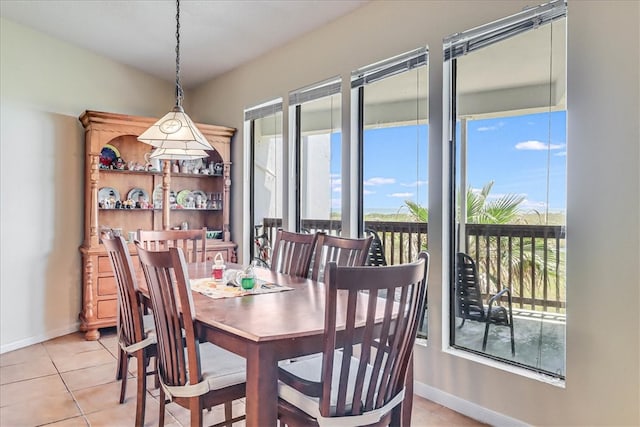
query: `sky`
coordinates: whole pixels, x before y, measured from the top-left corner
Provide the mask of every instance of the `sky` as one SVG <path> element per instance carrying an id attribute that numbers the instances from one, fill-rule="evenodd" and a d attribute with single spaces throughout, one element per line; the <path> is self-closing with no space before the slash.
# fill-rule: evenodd
<path id="1" fill-rule="evenodd" d="M 467 185 L 477 191 L 490 181 L 494 181 L 490 197 L 497 198 L 508 193 L 522 195 L 526 199 L 520 206 L 524 212 L 531 213 L 536 211 L 544 214 L 547 203 L 547 176 L 549 177 L 548 200 L 550 212 L 565 212 L 566 206 L 566 111 L 468 121 L 467 174 Z M 426 125 L 371 129 L 365 131 L 364 166 L 365 213 L 378 212 L 383 213 L 408 212 L 404 202 L 408 199 L 427 207 L 428 194 L 427 145 L 428 130 Z M 331 170 L 333 178 L 333 209 L 340 209 L 340 133 L 332 134 L 332 147 Z"/>

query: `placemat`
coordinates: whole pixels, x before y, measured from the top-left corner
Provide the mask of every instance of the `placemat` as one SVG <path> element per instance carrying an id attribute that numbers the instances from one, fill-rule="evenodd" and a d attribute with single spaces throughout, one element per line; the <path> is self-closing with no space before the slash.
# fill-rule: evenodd
<path id="1" fill-rule="evenodd" d="M 211 278 L 206 278 L 202 279 L 190 279 L 191 289 L 208 297 L 216 299 L 251 295 L 255 295 L 292 290 L 293 288 L 264 281 L 256 278 L 254 288 L 250 290 L 245 290 L 239 286 L 235 285 L 223 285 L 215 281 Z"/>

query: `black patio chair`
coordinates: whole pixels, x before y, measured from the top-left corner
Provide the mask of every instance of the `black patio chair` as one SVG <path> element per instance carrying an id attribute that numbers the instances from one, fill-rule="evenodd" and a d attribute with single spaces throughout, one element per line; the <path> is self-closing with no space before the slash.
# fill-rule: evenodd
<path id="1" fill-rule="evenodd" d="M 371 266 L 386 266 L 387 262 L 385 257 L 384 248 L 381 240 L 379 236 L 375 230 L 367 228 L 364 235 L 373 237 L 370 248 L 368 254 L 366 265 Z"/>
<path id="2" fill-rule="evenodd" d="M 472 258 L 464 253 L 457 253 L 456 262 L 456 287 L 455 291 L 458 313 L 462 320 L 461 329 L 467 319 L 485 323 L 485 328 L 482 347 L 483 352 L 486 348 L 489 328 L 490 324 L 509 327 L 511 339 L 511 348 L 512 356 L 515 356 L 515 350 L 512 307 L 512 299 L 510 290 L 505 288 L 489 299 L 487 309 L 484 305 L 478 279 L 476 264 Z M 508 308 L 498 305 L 505 294 L 507 294 Z"/>

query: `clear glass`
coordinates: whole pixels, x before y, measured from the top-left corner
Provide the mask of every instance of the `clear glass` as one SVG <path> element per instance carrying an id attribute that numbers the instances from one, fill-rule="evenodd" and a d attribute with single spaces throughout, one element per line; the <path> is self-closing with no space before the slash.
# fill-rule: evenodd
<path id="1" fill-rule="evenodd" d="M 262 257 L 265 262 L 269 262 L 269 254 L 254 245 L 260 235 L 268 235 L 269 231 L 273 232 L 282 222 L 283 200 L 283 180 L 286 174 L 283 164 L 282 119 L 282 111 L 254 121 L 254 137 L 252 143 L 254 156 L 252 167 L 252 177 L 253 183 L 252 203 L 254 227 L 252 227 L 252 241 L 253 257 Z"/>
<path id="2" fill-rule="evenodd" d="M 301 104 L 300 121 L 301 130 L 300 153 L 300 214 L 301 220 L 300 231 L 308 231 L 325 230 L 336 233 L 341 227 L 341 113 L 341 94 L 336 94 Z"/>
<path id="3" fill-rule="evenodd" d="M 565 372 L 566 279 L 565 274 L 566 244 L 566 47 L 566 17 L 559 20 L 456 58 L 456 100 L 454 213 L 455 253 L 466 253 L 474 263 L 481 301 L 487 317 L 489 304 L 503 307 L 502 315 L 508 317 L 510 293 L 515 355 L 511 352 L 511 331 L 509 326 L 490 324 L 485 344 L 486 323 L 479 312 L 473 320 L 471 304 L 457 297 L 464 294 L 463 280 L 455 280 L 451 316 L 451 342 L 453 346 L 564 378 Z M 491 298 L 506 289 L 506 293 L 492 302 Z M 452 265 L 452 277 L 456 277 L 458 265 Z"/>
<path id="4" fill-rule="evenodd" d="M 413 262 L 419 252 L 427 249 L 428 177 L 428 67 L 424 65 L 363 86 L 364 97 L 363 114 L 365 127 L 363 135 L 363 215 L 365 234 L 375 234 L 380 240 L 387 265 Z M 426 310 L 418 332 L 418 337 L 427 338 L 427 317 Z M 403 223 L 402 229 L 393 224 Z"/>

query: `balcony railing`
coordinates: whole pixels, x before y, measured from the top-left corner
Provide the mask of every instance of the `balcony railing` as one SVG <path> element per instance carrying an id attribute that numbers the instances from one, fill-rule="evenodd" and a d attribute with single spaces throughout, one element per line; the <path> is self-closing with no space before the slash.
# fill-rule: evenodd
<path id="1" fill-rule="evenodd" d="M 564 271 L 565 259 L 565 229 L 561 226 L 477 224 L 465 224 L 465 240 L 466 252 L 476 261 L 484 295 L 493 295 L 505 287 L 511 287 L 514 307 L 532 310 L 564 313 L 566 305 L 566 287 Z M 388 265 L 410 262 L 415 259 L 420 250 L 427 249 L 427 223 L 407 222 L 367 221 L 364 228 L 377 232 L 383 246 Z M 337 220 L 310 220 L 302 220 L 302 228 L 309 232 L 323 231 L 329 234 L 339 234 L 341 223 Z M 276 231 L 283 224 L 280 218 L 264 218 L 264 230 L 272 242 Z"/>

